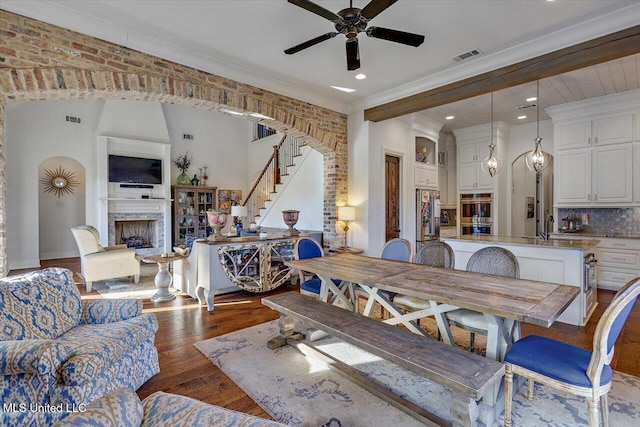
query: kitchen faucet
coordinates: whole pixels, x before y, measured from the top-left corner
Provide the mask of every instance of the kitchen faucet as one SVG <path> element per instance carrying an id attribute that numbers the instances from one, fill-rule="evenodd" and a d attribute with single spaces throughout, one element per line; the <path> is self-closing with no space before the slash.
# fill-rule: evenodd
<path id="1" fill-rule="evenodd" d="M 549 227 L 549 223 L 553 223 L 554 219 L 552 215 L 550 213 L 545 219 L 545 220 L 542 225 L 542 230 L 540 230 L 540 235 L 545 241 L 549 239 L 550 232 Z"/>

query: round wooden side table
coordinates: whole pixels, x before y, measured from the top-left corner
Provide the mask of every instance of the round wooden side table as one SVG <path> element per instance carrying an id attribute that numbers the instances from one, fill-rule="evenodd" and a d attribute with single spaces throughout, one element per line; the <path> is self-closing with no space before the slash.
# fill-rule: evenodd
<path id="1" fill-rule="evenodd" d="M 152 255 L 146 256 L 141 260 L 146 263 L 157 263 L 158 267 L 158 272 L 155 277 L 154 282 L 158 290 L 151 298 L 151 302 L 166 302 L 175 299 L 175 295 L 168 289 L 172 283 L 173 278 L 169 270 L 169 263 L 185 258 L 181 254 L 171 253 L 166 256 L 158 255 Z"/>

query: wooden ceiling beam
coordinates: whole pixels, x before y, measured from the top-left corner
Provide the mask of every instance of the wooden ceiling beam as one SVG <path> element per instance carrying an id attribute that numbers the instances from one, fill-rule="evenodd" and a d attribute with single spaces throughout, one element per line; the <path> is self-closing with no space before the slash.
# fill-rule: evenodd
<path id="1" fill-rule="evenodd" d="M 511 87 L 608 61 L 640 53 L 640 25 L 523 61 L 488 72 L 371 108 L 365 109 L 364 114 L 365 120 L 376 122 L 428 109 L 434 107 Z"/>

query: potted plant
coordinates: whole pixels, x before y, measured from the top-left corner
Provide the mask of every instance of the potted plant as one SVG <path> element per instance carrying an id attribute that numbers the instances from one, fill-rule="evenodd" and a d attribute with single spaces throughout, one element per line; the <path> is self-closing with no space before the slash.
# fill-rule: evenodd
<path id="1" fill-rule="evenodd" d="M 186 172 L 189 168 L 193 158 L 188 156 L 188 151 L 183 155 L 179 155 L 176 159 L 172 160 L 173 164 L 179 169 L 181 170 L 181 174 L 178 176 L 176 181 L 177 185 L 191 185 L 191 180 Z"/>

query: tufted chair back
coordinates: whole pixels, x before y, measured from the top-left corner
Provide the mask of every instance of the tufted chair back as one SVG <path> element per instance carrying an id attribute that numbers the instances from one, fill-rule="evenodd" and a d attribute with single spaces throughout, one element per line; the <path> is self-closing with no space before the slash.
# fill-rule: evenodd
<path id="1" fill-rule="evenodd" d="M 72 272 L 66 269 L 58 268 L 47 268 L 42 271 L 4 278 L 0 280 L 0 341 L 5 341 L 35 339 L 54 339 L 79 324 L 82 313 L 82 303 L 78 289 L 73 280 Z"/>

